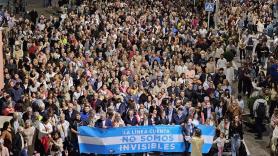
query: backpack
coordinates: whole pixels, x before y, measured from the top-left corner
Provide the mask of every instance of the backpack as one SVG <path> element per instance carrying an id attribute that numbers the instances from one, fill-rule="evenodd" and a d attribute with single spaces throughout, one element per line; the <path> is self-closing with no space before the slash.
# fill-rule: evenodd
<path id="1" fill-rule="evenodd" d="M 257 117 L 261 118 L 265 118 L 266 114 L 266 107 L 264 103 L 263 102 L 259 102 L 259 104 L 256 111 L 257 115 Z"/>

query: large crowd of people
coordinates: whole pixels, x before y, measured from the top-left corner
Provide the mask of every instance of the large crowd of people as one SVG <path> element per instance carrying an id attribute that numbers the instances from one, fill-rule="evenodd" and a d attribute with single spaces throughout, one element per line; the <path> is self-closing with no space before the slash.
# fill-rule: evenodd
<path id="1" fill-rule="evenodd" d="M 274 0 L 259 1 L 253 0 L 243 0 L 237 1 L 219 0 L 208 22 L 208 13 L 204 9 L 204 0 L 193 1 L 179 0 L 117 0 L 113 1 L 91 0 L 71 0 L 61 4 L 59 15 L 50 16 L 38 15 L 37 10 L 32 10 L 24 15 L 18 16 L 9 10 L 2 9 L 5 19 L 3 26 L 4 58 L 4 87 L 0 93 L 0 111 L 2 115 L 14 117 L 10 122 L 5 122 L 1 131 L 0 152 L 3 156 L 16 155 L 79 155 L 77 126 L 88 126 L 102 128 L 147 125 L 180 125 L 184 127 L 184 136 L 193 136 L 194 127 L 203 124 L 217 127 L 216 142 L 218 149 L 218 156 L 221 156 L 225 148 L 231 148 L 232 156 L 240 156 L 241 141 L 244 137 L 242 119 L 249 96 L 258 97 L 253 106 L 251 112 L 255 119 L 256 139 L 262 139 L 264 118 L 270 119 L 273 130 L 278 124 L 277 95 L 278 69 L 277 37 L 278 1 Z"/>

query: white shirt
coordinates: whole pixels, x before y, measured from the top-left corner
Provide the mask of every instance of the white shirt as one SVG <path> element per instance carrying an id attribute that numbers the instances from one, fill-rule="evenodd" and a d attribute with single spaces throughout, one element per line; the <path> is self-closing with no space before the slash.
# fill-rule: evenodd
<path id="1" fill-rule="evenodd" d="M 104 127 L 106 122 L 106 120 L 103 120 L 102 123 L 103 128 Z"/>
<path id="2" fill-rule="evenodd" d="M 37 26 L 40 31 L 44 30 L 45 28 L 45 24 L 43 23 L 38 23 Z"/>
<path id="3" fill-rule="evenodd" d="M 68 138 L 69 126 L 70 126 L 69 122 L 65 120 L 63 123 L 59 122 L 57 126 L 57 130 L 58 129 L 62 139 L 63 139 L 63 142 L 67 136 Z"/>
<path id="4" fill-rule="evenodd" d="M 76 100 L 78 100 L 80 96 L 84 95 L 81 93 L 83 92 L 74 92 L 73 94 L 73 98 Z"/>
<path id="5" fill-rule="evenodd" d="M 203 29 L 205 28 L 201 29 L 200 28 L 199 32 L 202 37 L 206 37 L 207 32 L 208 34 L 207 29 Z"/>
<path id="6" fill-rule="evenodd" d="M 218 48 L 217 48 L 214 54 L 215 59 L 216 58 L 220 58 L 220 55 L 224 53 L 224 51 L 222 47 Z"/>
<path id="7" fill-rule="evenodd" d="M 226 68 L 225 73 L 227 79 L 230 84 L 234 81 L 235 74 L 234 73 L 234 68 L 232 67 L 228 67 L 230 68 Z"/>
<path id="8" fill-rule="evenodd" d="M 178 72 L 179 75 L 181 75 L 182 71 L 182 66 L 180 65 L 176 65 L 175 67 L 175 71 Z"/>
<path id="9" fill-rule="evenodd" d="M 219 137 L 213 142 L 217 144 L 217 147 L 224 147 L 225 142 L 227 142 L 226 139 L 227 138 L 221 138 Z"/>
<path id="10" fill-rule="evenodd" d="M 221 59 L 222 58 L 218 59 L 217 63 L 217 67 L 218 69 L 221 68 L 225 68 L 227 63 L 226 59 L 225 58 Z"/>
<path id="11" fill-rule="evenodd" d="M 260 22 L 257 23 L 257 28 L 258 32 L 261 32 L 261 34 L 264 30 L 264 25 Z"/>
<path id="12" fill-rule="evenodd" d="M 38 128 L 39 132 L 38 137 L 40 139 L 44 136 L 52 133 L 53 131 L 53 129 L 51 123 L 49 122 L 46 124 L 44 124 L 40 122 L 38 124 Z"/>

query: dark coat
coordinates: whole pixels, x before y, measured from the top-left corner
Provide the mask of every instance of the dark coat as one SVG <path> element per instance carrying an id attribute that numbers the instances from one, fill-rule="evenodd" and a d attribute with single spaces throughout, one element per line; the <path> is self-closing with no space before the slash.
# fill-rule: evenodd
<path id="1" fill-rule="evenodd" d="M 98 119 L 95 124 L 95 127 L 99 128 L 103 128 L 103 123 L 101 122 L 104 122 L 100 119 Z M 106 119 L 105 122 L 105 126 L 108 128 L 112 128 L 113 127 L 112 122 L 110 119 Z"/>
<path id="2" fill-rule="evenodd" d="M 134 126 L 138 124 L 138 122 L 135 116 L 131 119 L 127 116 L 124 120 L 125 124 L 128 125 Z"/>
<path id="3" fill-rule="evenodd" d="M 177 113 L 176 115 L 174 115 L 173 123 L 177 125 L 180 125 L 186 121 L 186 117 L 183 113 L 180 118 Z"/>
<path id="4" fill-rule="evenodd" d="M 207 120 L 208 112 L 207 114 L 208 110 L 209 109 L 205 108 L 203 110 L 205 120 Z M 211 113 L 214 113 L 215 111 L 213 107 L 211 107 Z"/>
<path id="5" fill-rule="evenodd" d="M 14 137 L 13 142 L 13 152 L 14 156 L 20 156 L 20 154 L 22 150 L 23 149 L 21 149 L 23 145 L 22 146 L 22 142 L 24 142 L 24 140 L 23 136 L 21 137 L 19 132 L 17 132 Z"/>
<path id="6" fill-rule="evenodd" d="M 71 123 L 72 122 L 75 120 L 77 113 L 77 111 L 75 110 L 73 110 L 71 115 L 70 117 L 69 110 L 65 110 L 64 112 L 65 116 L 65 120 L 66 120 Z"/>

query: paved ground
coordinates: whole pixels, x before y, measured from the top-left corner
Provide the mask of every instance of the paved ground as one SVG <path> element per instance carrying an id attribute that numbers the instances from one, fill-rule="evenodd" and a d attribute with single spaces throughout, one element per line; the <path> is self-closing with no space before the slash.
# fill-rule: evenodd
<path id="1" fill-rule="evenodd" d="M 266 132 L 263 138 L 263 140 L 259 141 L 254 139 L 254 135 L 253 133 L 245 132 L 244 137 L 246 138 L 244 139 L 249 150 L 251 156 L 270 156 L 270 149 L 265 147 L 268 145 L 269 141 L 269 137 Z"/>
<path id="2" fill-rule="evenodd" d="M 251 133 L 247 131 L 251 129 L 246 126 L 244 126 L 244 140 L 249 151 L 251 156 L 270 156 L 270 148 L 266 148 L 269 144 L 270 136 L 269 138 L 270 132 L 270 131 L 267 125 L 266 127 L 268 129 L 264 132 L 262 140 L 255 140 L 255 133 Z M 235 62 L 238 67 L 242 66 L 241 65 L 239 62 L 239 53 L 235 59 Z M 250 114 L 250 112 L 247 106 L 246 102 L 245 103 L 245 114 Z M 233 87 L 237 88 L 237 81 L 234 85 L 233 83 Z M 244 97 L 245 101 L 246 101 L 247 101 L 248 97 Z M 255 46 L 257 43 L 257 41 L 255 41 L 254 44 Z M 254 49 L 252 55 L 254 55 Z M 235 95 L 239 94 L 236 92 Z M 235 89 L 233 90 L 237 91 L 237 89 Z M 253 37 L 254 39 L 254 36 Z"/>
<path id="3" fill-rule="evenodd" d="M 247 131 L 251 129 L 250 128 L 246 126 L 244 126 L 244 140 L 248 150 L 250 152 L 250 156 L 270 156 L 270 149 L 268 148 L 267 147 L 269 143 L 269 129 L 262 135 L 264 135 L 263 140 L 256 140 L 254 139 L 255 135 L 255 133 L 251 133 Z M 243 114 L 250 114 L 248 107 L 247 109 L 247 105 L 245 102 L 245 113 Z M 236 65 L 238 65 L 239 68 L 240 66 L 239 59 L 237 56 L 235 59 Z M 236 88 L 237 86 L 237 82 L 233 84 L 233 88 Z M 248 97 L 244 97 L 245 101 L 246 101 Z M 237 91 L 237 89 L 232 89 L 236 91 Z M 239 94 L 236 92 L 235 95 Z M 245 116 L 248 117 L 248 116 L 249 115 Z"/>

